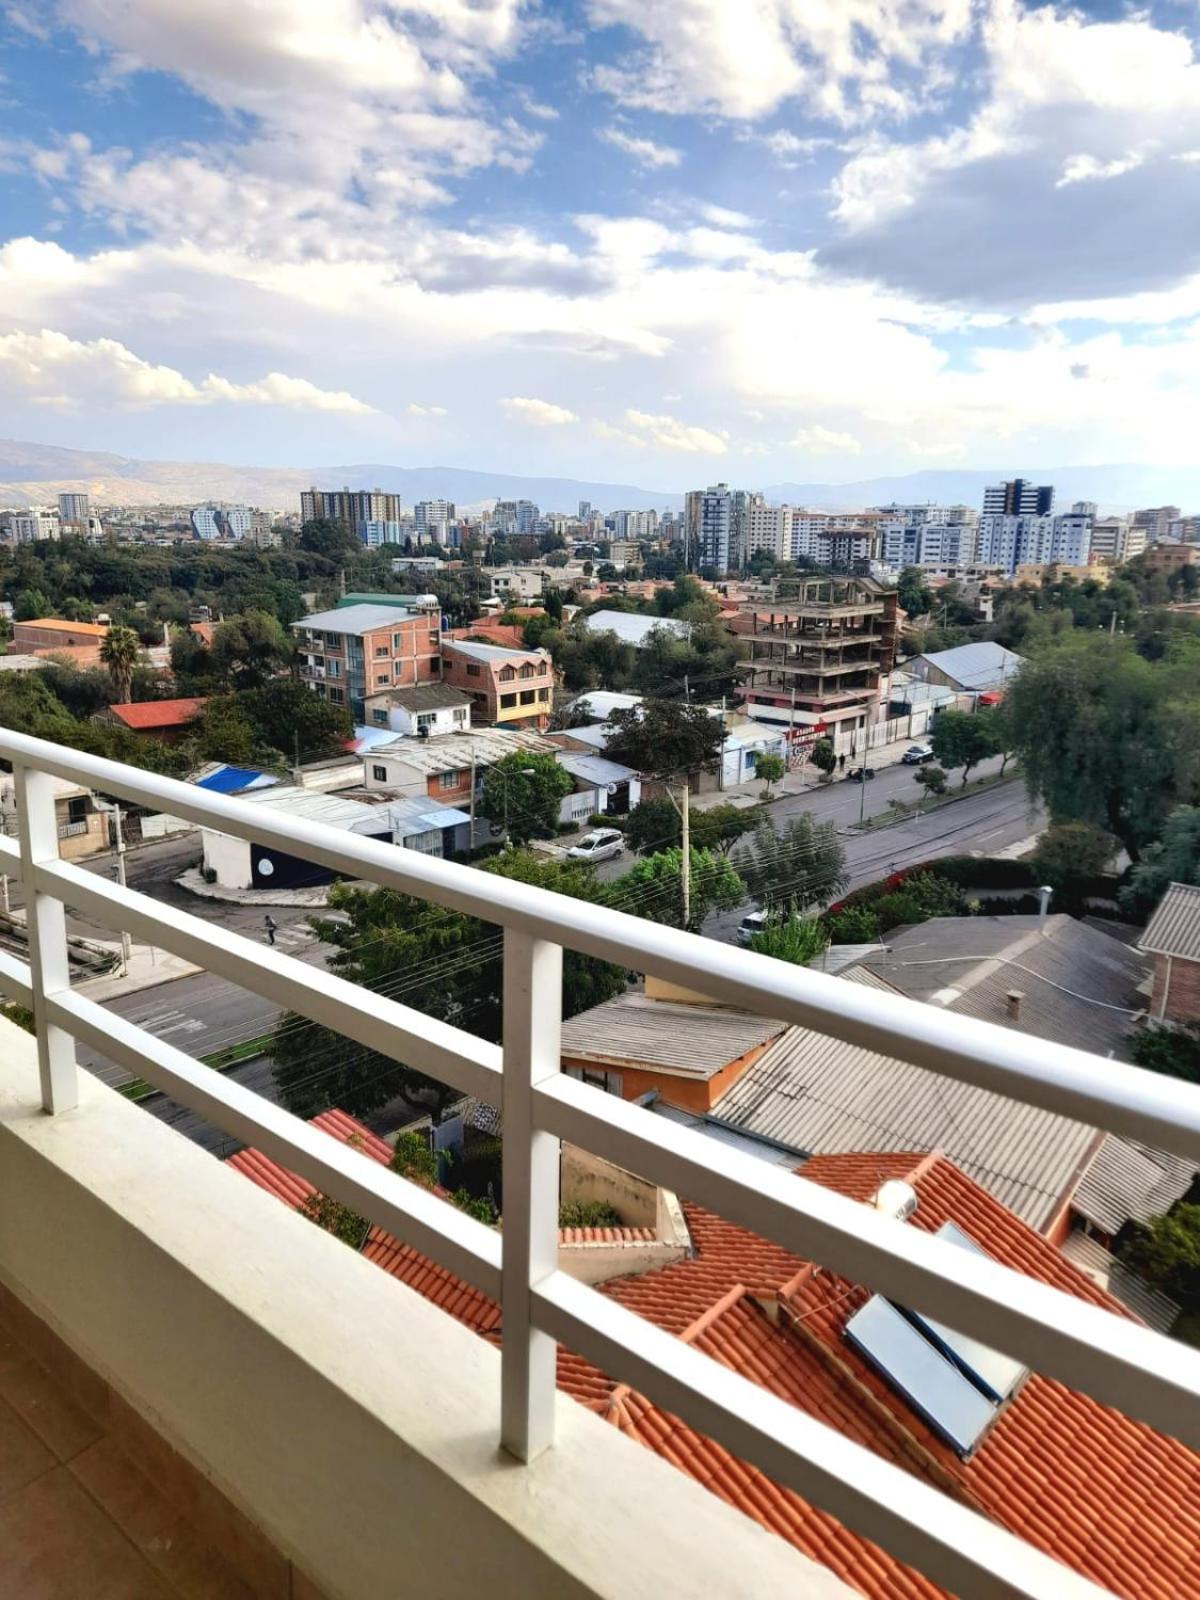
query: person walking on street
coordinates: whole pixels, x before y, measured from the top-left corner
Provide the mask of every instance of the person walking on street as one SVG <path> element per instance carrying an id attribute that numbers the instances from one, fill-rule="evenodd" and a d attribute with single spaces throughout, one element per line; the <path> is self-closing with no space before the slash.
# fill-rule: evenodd
<path id="1" fill-rule="evenodd" d="M 268 944 L 273 947 L 275 946 L 277 925 L 271 916 L 268 913 L 264 918 L 264 925 Z"/>
<path id="2" fill-rule="evenodd" d="M 840 772 L 844 772 L 846 761 L 846 757 L 844 753 L 840 754 L 838 759 Z"/>

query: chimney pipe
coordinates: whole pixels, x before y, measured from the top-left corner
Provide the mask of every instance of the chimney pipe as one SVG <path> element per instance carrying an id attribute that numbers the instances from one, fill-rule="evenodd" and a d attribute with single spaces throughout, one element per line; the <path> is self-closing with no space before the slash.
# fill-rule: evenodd
<path id="1" fill-rule="evenodd" d="M 1011 990 L 1006 993 L 1005 999 L 1007 1015 L 1012 1021 L 1016 1022 L 1020 1020 L 1021 1005 L 1024 998 L 1024 992 L 1017 990 Z"/>
<path id="2" fill-rule="evenodd" d="M 1051 886 L 1043 885 L 1038 889 L 1039 901 L 1039 931 L 1044 931 L 1053 891 Z"/>

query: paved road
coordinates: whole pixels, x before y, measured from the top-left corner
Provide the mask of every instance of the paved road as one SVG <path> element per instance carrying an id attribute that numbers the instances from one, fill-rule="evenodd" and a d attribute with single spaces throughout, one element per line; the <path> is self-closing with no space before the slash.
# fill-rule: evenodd
<path id="1" fill-rule="evenodd" d="M 851 889 L 866 884 L 894 870 L 941 856 L 974 852 L 993 852 L 1031 837 L 1046 826 L 1047 818 L 1041 806 L 1030 802 L 1022 783 L 1015 779 L 995 788 L 973 795 L 951 805 L 869 833 L 851 835 L 843 839 Z M 747 908 L 711 917 L 703 930 L 708 938 L 729 939 Z"/>

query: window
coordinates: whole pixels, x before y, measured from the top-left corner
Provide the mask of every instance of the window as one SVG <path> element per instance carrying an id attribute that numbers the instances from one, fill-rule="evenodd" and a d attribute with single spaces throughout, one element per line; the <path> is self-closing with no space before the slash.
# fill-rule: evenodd
<path id="1" fill-rule="evenodd" d="M 331 702 L 337 704 L 345 704 L 345 693 L 341 688 L 333 687 L 328 690 L 328 697 Z"/>
<path id="2" fill-rule="evenodd" d="M 436 649 L 440 647 L 440 636 L 439 632 L 435 630 L 431 630 L 429 637 L 429 642 L 430 646 Z"/>
<path id="3" fill-rule="evenodd" d="M 342 672 L 342 664 L 340 660 L 336 658 L 331 657 L 326 660 L 325 668 L 327 677 L 340 677 Z"/>
<path id="4" fill-rule="evenodd" d="M 388 776 L 387 768 L 379 763 L 372 766 L 372 776 L 374 781 L 381 782 L 388 782 Z"/>
<path id="5" fill-rule="evenodd" d="M 520 675 L 523 679 L 536 676 L 538 669 L 528 662 L 520 668 Z"/>
<path id="6" fill-rule="evenodd" d="M 623 1094 L 623 1079 L 621 1073 L 597 1068 L 569 1066 L 563 1069 L 567 1075 L 588 1085 L 619 1096 Z"/>
<path id="7" fill-rule="evenodd" d="M 458 708 L 453 711 L 453 721 L 459 725 L 465 725 L 467 718 L 467 713 L 466 708 Z"/>
<path id="8" fill-rule="evenodd" d="M 390 653 L 387 644 L 385 644 L 375 646 L 375 655 L 378 659 L 380 657 L 387 657 Z"/>
<path id="9" fill-rule="evenodd" d="M 538 690 L 538 700 L 542 702 L 548 701 L 550 697 L 548 688 L 544 687 Z"/>
<path id="10" fill-rule="evenodd" d="M 89 800 L 87 796 L 79 796 L 69 799 L 67 809 L 68 813 L 67 820 L 70 825 L 87 823 Z"/>
<path id="11" fill-rule="evenodd" d="M 520 691 L 520 703 L 524 705 L 534 703 L 536 696 L 533 689 Z"/>
<path id="12" fill-rule="evenodd" d="M 404 636 L 401 632 L 393 635 L 392 644 L 393 653 L 400 654 L 404 652 L 405 646 Z"/>
<path id="13" fill-rule="evenodd" d="M 439 788 L 443 791 L 455 790 L 464 786 L 468 775 L 466 769 L 454 769 L 439 773 Z"/>
<path id="14" fill-rule="evenodd" d="M 377 687 L 390 684 L 390 674 L 384 673 L 382 674 L 376 674 L 375 680 L 375 686 Z"/>
<path id="15" fill-rule="evenodd" d="M 503 708 L 509 708 L 515 706 L 517 702 L 517 697 L 516 692 L 500 696 L 500 706 Z"/>
<path id="16" fill-rule="evenodd" d="M 343 636 L 336 633 L 327 633 L 324 635 L 326 647 L 339 650 L 343 648 Z"/>
<path id="17" fill-rule="evenodd" d="M 468 676 L 476 677 L 480 676 L 481 668 L 476 664 L 468 664 L 466 670 Z"/>
<path id="18" fill-rule="evenodd" d="M 388 713 L 386 708 L 374 708 L 372 712 L 372 719 L 374 723 L 381 725 L 386 726 L 388 722 Z"/>
<path id="19" fill-rule="evenodd" d="M 510 666 L 506 666 L 499 672 L 499 677 L 502 682 L 512 681 L 516 676 L 515 670 Z"/>

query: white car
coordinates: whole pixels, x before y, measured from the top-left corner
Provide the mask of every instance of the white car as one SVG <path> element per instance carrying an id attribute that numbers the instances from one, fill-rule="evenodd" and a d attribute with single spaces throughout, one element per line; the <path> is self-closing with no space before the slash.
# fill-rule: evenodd
<path id="1" fill-rule="evenodd" d="M 755 935 L 764 931 L 769 923 L 769 913 L 765 910 L 759 910 L 748 914 L 743 918 L 736 931 L 736 939 L 738 944 L 744 947 L 748 946 Z"/>
<path id="2" fill-rule="evenodd" d="M 616 858 L 622 855 L 624 848 L 624 838 L 620 831 L 615 829 L 598 829 L 588 834 L 567 852 L 569 857 L 594 863 Z"/>

